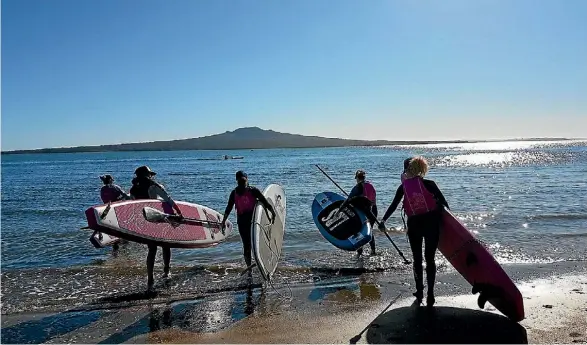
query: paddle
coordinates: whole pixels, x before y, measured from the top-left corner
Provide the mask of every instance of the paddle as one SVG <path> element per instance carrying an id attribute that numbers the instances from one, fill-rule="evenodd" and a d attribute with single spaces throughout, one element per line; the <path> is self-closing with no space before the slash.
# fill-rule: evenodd
<path id="1" fill-rule="evenodd" d="M 401 293 L 389 303 L 386 307 L 386 308 L 381 311 L 372 322 L 368 324 L 360 333 L 349 340 L 350 345 L 351 344 L 356 344 L 360 339 L 362 335 L 371 325 L 374 320 L 375 320 L 383 314 L 392 304 L 396 302 L 398 298 L 403 294 Z"/>
<path id="2" fill-rule="evenodd" d="M 383 232 L 392 244 L 404 261 L 405 264 L 410 264 L 411 262 L 406 259 L 404 255 L 401 251 L 396 245 L 391 238 L 387 232 L 383 231 Z M 316 164 L 314 165 L 337 187 L 348 197 L 349 196 L 344 189 L 337 184 L 325 171 Z M 377 219 L 376 219 L 375 220 L 376 223 L 379 227 L 380 223 Z M 374 219 L 375 218 L 373 214 L 371 213 Z"/>
<path id="3" fill-rule="evenodd" d="M 178 215 L 165 213 L 157 209 L 150 207 L 143 207 L 143 215 L 146 220 L 150 222 L 155 222 L 153 223 L 172 221 L 181 222 L 203 223 L 207 224 L 221 226 L 221 222 L 205 220 L 197 219 L 193 218 L 181 217 Z"/>

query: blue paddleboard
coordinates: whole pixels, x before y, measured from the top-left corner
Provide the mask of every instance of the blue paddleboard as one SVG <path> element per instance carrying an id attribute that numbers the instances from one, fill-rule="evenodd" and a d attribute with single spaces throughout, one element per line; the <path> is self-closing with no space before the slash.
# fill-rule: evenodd
<path id="1" fill-rule="evenodd" d="M 372 237 L 372 229 L 365 214 L 357 208 L 348 205 L 334 218 L 336 212 L 344 201 L 345 197 L 332 192 L 323 192 L 316 195 L 312 205 L 312 215 L 315 223 L 319 231 L 324 238 L 338 248 L 344 250 L 351 251 L 355 251 L 370 241 Z"/>

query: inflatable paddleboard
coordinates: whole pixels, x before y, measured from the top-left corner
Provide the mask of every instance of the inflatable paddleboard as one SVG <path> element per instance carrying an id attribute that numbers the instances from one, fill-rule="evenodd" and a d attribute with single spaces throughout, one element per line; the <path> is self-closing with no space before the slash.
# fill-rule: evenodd
<path id="1" fill-rule="evenodd" d="M 372 240 L 372 229 L 365 214 L 357 208 L 348 205 L 334 218 L 335 214 L 346 198 L 338 194 L 331 192 L 323 192 L 316 195 L 312 205 L 312 215 L 315 223 L 324 238 L 338 248 L 349 251 L 355 251 Z"/>
<path id="2" fill-rule="evenodd" d="M 185 219 L 180 221 L 173 217 L 157 217 L 162 215 L 174 213 L 173 209 L 166 203 L 160 200 L 130 200 L 113 203 L 109 205 L 101 205 L 88 208 L 85 212 L 89 228 L 113 236 L 136 242 L 178 248 L 193 248 L 214 246 L 231 235 L 233 228 L 232 223 L 227 220 L 224 234 L 221 229 L 221 223 L 223 216 L 219 212 L 201 205 L 180 201 L 176 201 Z"/>
<path id="3" fill-rule="evenodd" d="M 442 223 L 438 248 L 453 266 L 473 287 L 473 294 L 482 290 L 488 297 L 488 301 L 506 316 L 517 322 L 525 318 L 522 294 L 500 265 L 490 253 L 449 210 L 443 210 Z"/>
<path id="4" fill-rule="evenodd" d="M 121 240 L 120 238 L 109 235 L 104 233 L 96 232 L 92 234 L 92 235 L 89 239 L 89 240 L 93 245 L 96 248 L 102 248 L 113 245 L 120 242 Z"/>
<path id="5" fill-rule="evenodd" d="M 271 184 L 264 189 L 263 194 L 267 200 L 273 207 L 276 213 L 276 218 L 272 224 L 262 204 L 258 202 L 254 212 L 252 228 L 251 234 L 252 238 L 252 250 L 259 270 L 264 280 L 270 280 L 277 267 L 281 254 L 283 243 L 285 227 L 286 211 L 286 198 L 284 190 L 280 185 L 275 184 Z"/>

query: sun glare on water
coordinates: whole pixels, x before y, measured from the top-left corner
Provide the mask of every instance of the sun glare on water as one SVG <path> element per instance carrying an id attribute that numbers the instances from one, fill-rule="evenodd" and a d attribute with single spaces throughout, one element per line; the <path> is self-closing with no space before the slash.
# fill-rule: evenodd
<path id="1" fill-rule="evenodd" d="M 418 145 L 397 145 L 406 148 L 414 147 L 433 149 L 446 149 L 462 151 L 509 151 L 522 150 L 539 147 L 544 147 L 556 145 L 569 145 L 585 141 L 579 140 L 562 140 L 558 141 L 503 141 L 485 142 L 463 143 L 441 143 Z"/>

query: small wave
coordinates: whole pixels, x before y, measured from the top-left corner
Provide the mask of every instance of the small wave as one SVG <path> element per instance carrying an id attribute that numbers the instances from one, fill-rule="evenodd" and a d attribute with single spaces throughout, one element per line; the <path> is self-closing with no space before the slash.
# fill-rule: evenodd
<path id="1" fill-rule="evenodd" d="M 530 220 L 587 220 L 587 213 L 571 213 L 563 214 L 565 213 L 561 214 L 547 214 L 533 215 L 526 217 Z"/>
<path id="2" fill-rule="evenodd" d="M 201 175 L 201 173 L 193 172 L 171 172 L 167 174 L 173 176 L 192 176 Z"/>
<path id="3" fill-rule="evenodd" d="M 557 234 L 553 235 L 553 237 L 558 238 L 568 238 L 583 237 L 587 237 L 587 233 L 564 233 L 562 234 Z"/>
<path id="4" fill-rule="evenodd" d="M 365 273 L 372 273 L 388 271 L 396 269 L 392 266 L 386 267 L 377 266 L 367 267 L 342 267 L 310 266 L 280 266 L 276 269 L 278 273 L 282 273 L 287 276 L 294 274 L 301 273 L 313 275 L 338 276 L 358 276 Z M 211 273 L 222 274 L 226 273 L 228 271 L 241 272 L 245 269 L 241 267 L 236 267 L 232 264 L 223 265 L 201 266 L 201 269 L 211 272 Z"/>
<path id="5" fill-rule="evenodd" d="M 2 217 L 9 216 L 37 215 L 48 216 L 52 216 L 56 215 L 63 216 L 74 216 L 78 217 L 85 211 L 81 210 L 77 210 L 69 208 L 57 208 L 53 209 L 2 209 Z"/>

